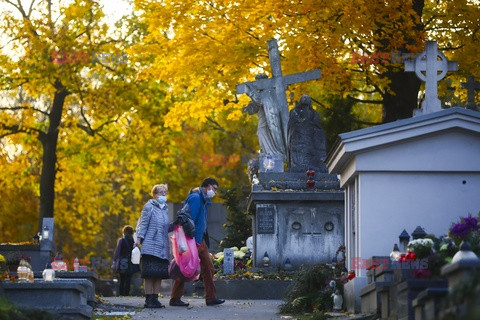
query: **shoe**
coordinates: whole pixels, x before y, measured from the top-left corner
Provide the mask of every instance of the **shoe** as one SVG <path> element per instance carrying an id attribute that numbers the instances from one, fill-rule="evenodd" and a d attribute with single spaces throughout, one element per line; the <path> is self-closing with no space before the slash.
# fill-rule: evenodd
<path id="1" fill-rule="evenodd" d="M 146 298 L 145 301 L 144 308 L 155 308 L 156 306 L 154 302 L 153 303 L 154 295 L 148 294 L 146 294 L 145 297 Z"/>
<path id="2" fill-rule="evenodd" d="M 165 305 L 161 304 L 158 299 L 158 294 L 152 294 L 152 302 L 154 306 L 153 308 L 165 308 Z"/>
<path id="3" fill-rule="evenodd" d="M 178 300 L 174 301 L 170 301 L 169 304 L 171 306 L 184 307 L 188 307 L 189 305 L 189 303 L 184 302 L 181 300 Z"/>
<path id="4" fill-rule="evenodd" d="M 214 299 L 216 300 L 208 301 L 206 302 L 207 306 L 212 306 L 222 304 L 226 301 L 223 299 Z"/>

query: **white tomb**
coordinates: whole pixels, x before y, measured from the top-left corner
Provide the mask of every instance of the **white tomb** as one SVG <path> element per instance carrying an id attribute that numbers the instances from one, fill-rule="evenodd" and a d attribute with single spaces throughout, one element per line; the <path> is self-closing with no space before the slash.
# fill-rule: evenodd
<path id="1" fill-rule="evenodd" d="M 453 222 L 469 213 L 476 215 L 480 210 L 480 112 L 456 107 L 432 113 L 347 133 L 340 135 L 340 142 L 328 156 L 326 162 L 330 173 L 340 174 L 340 186 L 345 189 L 345 223 L 346 267 L 351 270 L 352 258 L 357 257 L 364 259 L 381 255 L 388 256 L 403 229 L 411 233 L 419 224 L 428 232 L 438 236 L 446 233 Z M 356 276 L 365 276 L 366 269 L 357 269 Z"/>

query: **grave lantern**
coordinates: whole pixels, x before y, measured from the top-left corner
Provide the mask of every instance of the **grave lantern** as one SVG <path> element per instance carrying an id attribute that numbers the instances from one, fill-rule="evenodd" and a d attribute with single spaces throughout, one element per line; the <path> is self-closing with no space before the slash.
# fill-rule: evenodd
<path id="1" fill-rule="evenodd" d="M 390 254 L 390 258 L 392 262 L 395 261 L 399 261 L 401 256 L 401 254 L 399 248 L 397 244 L 395 244 L 391 253 Z"/>
<path id="2" fill-rule="evenodd" d="M 406 230 L 404 229 L 400 235 L 399 236 L 399 242 L 402 248 L 402 251 L 405 252 L 407 251 L 408 244 L 410 239 L 410 236 Z"/>
<path id="3" fill-rule="evenodd" d="M 267 252 L 265 252 L 264 257 L 263 256 L 262 261 L 263 267 L 268 267 L 270 262 L 270 260 Z"/>
<path id="4" fill-rule="evenodd" d="M 48 240 L 49 238 L 49 228 L 46 224 L 43 229 L 42 235 L 42 239 L 44 240 Z"/>
<path id="5" fill-rule="evenodd" d="M 420 226 L 416 226 L 418 227 L 412 232 L 412 236 L 413 240 L 419 239 L 423 239 L 427 234 L 424 229 Z"/>
<path id="6" fill-rule="evenodd" d="M 287 258 L 284 265 L 284 270 L 286 271 L 290 271 L 294 268 L 293 267 L 289 258 Z"/>
<path id="7" fill-rule="evenodd" d="M 267 155 L 263 162 L 264 169 L 268 171 L 272 170 L 274 168 L 275 162 L 270 155 Z"/>
<path id="8" fill-rule="evenodd" d="M 49 282 L 53 281 L 55 278 L 55 271 L 56 270 L 52 269 L 51 263 L 48 263 L 46 267 L 43 271 L 42 276 L 44 281 Z"/>

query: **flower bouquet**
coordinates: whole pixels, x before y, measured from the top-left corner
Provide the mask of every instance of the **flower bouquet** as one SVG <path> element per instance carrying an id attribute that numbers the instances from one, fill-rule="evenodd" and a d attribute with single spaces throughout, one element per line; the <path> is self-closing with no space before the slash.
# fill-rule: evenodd
<path id="1" fill-rule="evenodd" d="M 408 248 L 413 251 L 417 259 L 422 259 L 428 257 L 431 252 L 432 252 L 434 245 L 434 244 L 433 240 L 429 239 L 415 239 L 417 240 L 413 240 L 408 243 Z"/>
<path id="2" fill-rule="evenodd" d="M 479 218 L 468 215 L 470 216 L 460 218 L 459 222 L 452 225 L 448 234 L 455 244 L 458 249 L 462 241 L 468 241 L 471 245 L 471 250 L 478 256 L 480 256 L 480 229 Z"/>

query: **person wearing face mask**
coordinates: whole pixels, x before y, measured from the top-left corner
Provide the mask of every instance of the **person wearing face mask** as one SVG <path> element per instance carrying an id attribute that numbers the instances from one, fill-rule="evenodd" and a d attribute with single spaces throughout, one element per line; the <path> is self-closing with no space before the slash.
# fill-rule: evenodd
<path id="1" fill-rule="evenodd" d="M 212 261 L 210 257 L 208 248 L 209 242 L 207 229 L 208 217 L 208 207 L 211 203 L 211 199 L 215 196 L 218 188 L 218 182 L 213 178 L 206 178 L 202 183 L 198 190 L 192 190 L 185 201 L 190 206 L 190 215 L 195 224 L 195 238 L 198 248 L 198 253 L 200 260 L 200 272 L 205 289 L 205 299 L 207 306 L 212 306 L 222 304 L 225 300 L 216 298 L 216 289 L 213 281 L 214 269 Z M 189 304 L 180 300 L 184 292 L 184 281 L 180 280 L 175 280 L 172 289 L 169 306 L 187 307 Z"/>
<path id="2" fill-rule="evenodd" d="M 168 189 L 167 184 L 158 184 L 153 187 L 151 192 L 153 197 L 144 206 L 136 230 L 136 237 L 135 246 L 141 246 L 142 276 L 144 278 L 145 300 L 144 308 L 164 308 L 165 306 L 158 301 L 158 294 L 161 288 L 161 280 L 168 278 L 168 273 L 161 272 L 161 270 L 167 270 L 169 262 L 170 246 L 168 237 L 168 233 L 173 231 L 173 223 L 170 223 L 168 213 L 168 205 L 166 204 Z"/>

